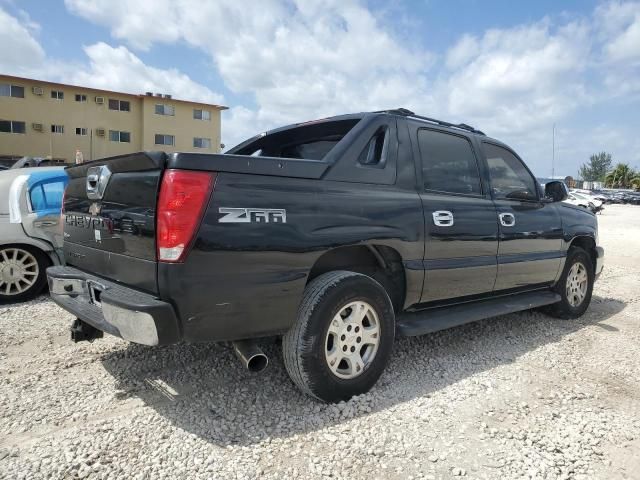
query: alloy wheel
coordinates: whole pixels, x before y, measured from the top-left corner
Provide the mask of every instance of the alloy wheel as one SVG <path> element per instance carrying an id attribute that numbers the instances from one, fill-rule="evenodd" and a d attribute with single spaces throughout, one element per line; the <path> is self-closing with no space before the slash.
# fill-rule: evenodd
<path id="1" fill-rule="evenodd" d="M 334 375 L 343 379 L 352 379 L 359 376 L 372 362 L 377 352 L 380 341 L 380 323 L 377 314 L 371 305 L 362 301 L 356 301 L 343 306 L 332 320 L 325 339 L 325 358 L 328 366 Z"/>
<path id="2" fill-rule="evenodd" d="M 566 294 L 568 302 L 572 307 L 576 307 L 580 306 L 586 297 L 588 285 L 588 277 L 586 268 L 582 262 L 575 262 L 572 266 L 567 276 L 566 285 Z"/>
<path id="3" fill-rule="evenodd" d="M 8 296 L 21 294 L 33 286 L 37 280 L 40 272 L 37 260 L 33 254 L 26 250 L 15 247 L 10 247 L 0 250 L 0 294 Z"/>

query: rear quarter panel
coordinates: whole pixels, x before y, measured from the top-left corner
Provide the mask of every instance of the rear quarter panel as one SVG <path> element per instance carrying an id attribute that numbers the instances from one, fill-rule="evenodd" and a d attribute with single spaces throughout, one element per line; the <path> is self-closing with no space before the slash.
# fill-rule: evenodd
<path id="1" fill-rule="evenodd" d="M 395 249 L 405 261 L 422 260 L 424 244 L 423 235 L 422 207 L 417 192 L 401 190 L 393 186 L 227 173 L 219 173 L 215 188 L 191 251 L 184 264 L 158 264 L 158 279 L 161 297 L 172 299 L 182 321 L 184 339 L 188 341 L 228 340 L 282 333 L 292 326 L 311 267 L 322 254 L 335 247 L 364 244 L 385 245 Z M 220 223 L 220 207 L 275 209 L 286 209 L 286 223 Z M 407 279 L 407 285 L 418 285 L 413 293 L 419 299 L 422 271 L 408 271 L 415 279 Z"/>

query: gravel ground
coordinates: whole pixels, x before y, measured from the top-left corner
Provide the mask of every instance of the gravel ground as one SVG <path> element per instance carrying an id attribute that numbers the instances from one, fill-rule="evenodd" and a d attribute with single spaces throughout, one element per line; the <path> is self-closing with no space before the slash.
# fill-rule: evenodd
<path id="1" fill-rule="evenodd" d="M 228 347 L 216 345 L 182 345 L 150 349 L 108 336 L 94 343 L 71 344 L 67 336 L 71 317 L 44 296 L 25 305 L 0 307 L 0 478 L 247 478 L 447 479 L 455 477 L 496 479 L 529 478 L 640 479 L 640 268 L 640 206 L 608 206 L 599 218 L 601 242 L 607 251 L 605 271 L 596 286 L 591 308 L 580 320 L 558 321 L 535 312 L 508 315 L 419 338 L 398 339 L 390 366 L 372 392 L 339 405 L 324 405 L 301 395 L 287 378 L 277 344 L 264 348 L 273 361 L 261 376 L 244 371 Z"/>

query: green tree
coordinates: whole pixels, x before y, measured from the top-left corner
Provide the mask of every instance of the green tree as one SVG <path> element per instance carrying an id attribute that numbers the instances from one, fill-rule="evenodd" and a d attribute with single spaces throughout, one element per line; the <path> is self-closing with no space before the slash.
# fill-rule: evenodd
<path id="1" fill-rule="evenodd" d="M 618 163 L 613 170 L 606 174 L 605 179 L 605 185 L 617 188 L 628 188 L 637 183 L 639 175 L 636 171 L 627 164 L 622 163 Z"/>
<path id="2" fill-rule="evenodd" d="M 607 172 L 610 168 L 612 163 L 612 155 L 606 152 L 600 152 L 600 153 L 591 155 L 588 163 L 581 166 L 579 172 L 581 178 L 586 181 L 603 181 Z"/>

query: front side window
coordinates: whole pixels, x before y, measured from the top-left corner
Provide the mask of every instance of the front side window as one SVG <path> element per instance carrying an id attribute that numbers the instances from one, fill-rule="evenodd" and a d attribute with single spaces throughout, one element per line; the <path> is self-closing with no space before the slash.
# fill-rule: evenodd
<path id="1" fill-rule="evenodd" d="M 51 93 L 51 98 L 59 100 L 63 100 L 64 98 L 64 92 L 55 90 L 52 90 Z"/>
<path id="2" fill-rule="evenodd" d="M 75 94 L 75 101 L 78 102 L 86 102 L 87 100 L 87 96 L 84 94 Z"/>
<path id="3" fill-rule="evenodd" d="M 87 128 L 81 127 L 76 127 L 75 131 L 76 135 L 86 136 L 87 134 Z"/>
<path id="4" fill-rule="evenodd" d="M 193 119 L 203 120 L 207 120 L 207 121 L 211 119 L 211 112 L 207 110 L 198 109 L 194 109 L 193 113 L 194 113 L 193 117 L 195 118 Z"/>
<path id="5" fill-rule="evenodd" d="M 526 200 L 530 201 L 538 199 L 538 194 L 536 188 L 536 181 L 526 168 L 520 159 L 508 150 L 502 147 L 488 143 L 484 143 L 484 148 L 488 163 L 492 192 L 495 198 L 501 199 L 520 200 Z"/>
<path id="6" fill-rule="evenodd" d="M 52 124 L 51 127 L 51 133 L 59 134 L 63 134 L 64 132 L 64 126 L 62 125 L 58 125 Z"/>
<path id="7" fill-rule="evenodd" d="M 418 134 L 418 141 L 422 162 L 423 181 L 425 190 L 458 194 L 464 194 L 481 195 L 481 183 L 476 158 L 469 140 L 464 137 L 443 132 L 425 129 L 419 129 Z"/>
<path id="8" fill-rule="evenodd" d="M 156 104 L 155 107 L 155 113 L 159 115 L 167 115 L 171 116 L 175 115 L 175 107 L 172 105 L 160 104 Z"/>
<path id="9" fill-rule="evenodd" d="M 211 148 L 211 139 L 207 138 L 203 138 L 195 137 L 193 143 L 193 147 L 196 148 Z"/>
<path id="10" fill-rule="evenodd" d="M 155 134 L 155 144 L 158 145 L 174 145 L 175 143 L 175 138 L 173 135 L 161 134 Z"/>

